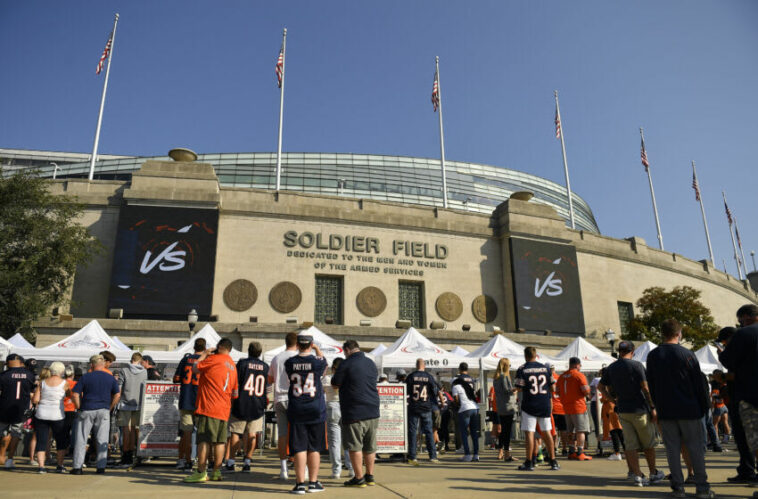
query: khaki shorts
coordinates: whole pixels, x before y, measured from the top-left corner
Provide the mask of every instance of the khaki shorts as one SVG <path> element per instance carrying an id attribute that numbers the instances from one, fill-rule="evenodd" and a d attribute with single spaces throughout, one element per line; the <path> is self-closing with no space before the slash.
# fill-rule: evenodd
<path id="1" fill-rule="evenodd" d="M 117 426 L 122 428 L 124 427 L 135 428 L 139 428 L 139 422 L 140 410 L 119 410 L 117 418 Z"/>
<path id="2" fill-rule="evenodd" d="M 625 447 L 629 450 L 643 450 L 655 448 L 656 438 L 655 426 L 652 422 L 648 413 L 621 413 L 618 414 L 622 427 Z"/>
<path id="3" fill-rule="evenodd" d="M 343 446 L 346 450 L 354 452 L 375 453 L 377 448 L 376 444 L 376 440 L 379 418 L 364 420 L 352 423 L 343 424 L 342 429 L 342 442 Z"/>
<path id="4" fill-rule="evenodd" d="M 226 443 L 227 439 L 227 421 L 213 418 L 203 415 L 197 415 L 197 442 L 202 443 L 201 442 L 215 444 Z"/>
<path id="5" fill-rule="evenodd" d="M 230 433 L 241 435 L 245 433 L 252 436 L 259 432 L 261 432 L 263 428 L 263 424 L 264 416 L 257 419 L 248 421 L 238 419 L 232 415 L 229 421 L 229 429 Z"/>
<path id="6" fill-rule="evenodd" d="M 190 410 L 180 410 L 180 422 L 179 427 L 182 432 L 191 432 L 194 430 L 195 422 L 195 418 L 194 411 Z"/>
<path id="7" fill-rule="evenodd" d="M 567 426 L 567 431 L 570 433 L 576 432 L 585 433 L 590 431 L 589 418 L 585 412 L 580 414 L 567 414 L 565 415 Z"/>
<path id="8" fill-rule="evenodd" d="M 439 430 L 441 427 L 441 423 L 442 419 L 440 411 L 432 411 L 432 424 L 433 430 Z"/>
<path id="9" fill-rule="evenodd" d="M 288 402 L 284 401 L 285 402 L 276 402 L 274 407 L 277 424 L 277 430 L 279 438 L 286 437 L 289 431 L 288 427 L 287 408 Z"/>

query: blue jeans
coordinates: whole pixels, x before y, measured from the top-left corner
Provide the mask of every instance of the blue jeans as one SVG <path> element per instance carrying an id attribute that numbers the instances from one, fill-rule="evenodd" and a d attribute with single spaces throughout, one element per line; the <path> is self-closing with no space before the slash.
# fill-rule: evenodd
<path id="1" fill-rule="evenodd" d="M 341 412 L 339 402 L 329 402 L 327 405 L 327 433 L 330 461 L 332 468 L 332 475 L 338 475 L 342 472 L 343 458 L 347 469 L 352 470 L 351 462 L 347 451 L 343 449 L 341 439 L 341 428 L 340 424 L 341 416 Z"/>
<path id="2" fill-rule="evenodd" d="M 478 409 L 472 409 L 458 413 L 458 424 L 465 455 L 471 455 L 468 439 L 470 433 L 473 444 L 473 455 L 479 455 L 479 442 L 480 420 Z"/>
<path id="3" fill-rule="evenodd" d="M 432 411 L 427 411 L 419 412 L 409 411 L 408 432 L 409 444 L 408 459 L 415 459 L 417 451 L 417 443 L 418 425 L 420 419 L 421 425 L 421 433 L 425 436 L 427 449 L 430 459 L 437 459 L 436 448 L 434 442 L 432 426 Z"/>

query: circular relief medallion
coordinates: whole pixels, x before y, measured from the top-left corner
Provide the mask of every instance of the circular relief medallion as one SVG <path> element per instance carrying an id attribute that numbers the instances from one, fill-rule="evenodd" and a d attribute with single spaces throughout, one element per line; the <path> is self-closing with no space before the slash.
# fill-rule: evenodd
<path id="1" fill-rule="evenodd" d="M 285 281 L 277 284 L 273 287 L 269 295 L 269 300 L 273 308 L 280 313 L 289 313 L 297 309 L 301 302 L 302 295 L 300 290 L 297 285 L 289 281 Z"/>
<path id="2" fill-rule="evenodd" d="M 459 318 L 462 312 L 463 305 L 461 300 L 455 293 L 449 292 L 444 292 L 436 299 L 436 309 L 439 316 L 446 321 L 454 321 Z"/>
<path id="3" fill-rule="evenodd" d="M 223 301 L 230 310 L 241 312 L 247 310 L 257 301 L 258 294 L 257 289 L 253 283 L 245 279 L 238 279 L 229 284 L 225 289 L 223 295 Z"/>
<path id="4" fill-rule="evenodd" d="M 357 307 L 362 314 L 368 317 L 375 317 L 381 314 L 385 309 L 387 304 L 387 300 L 385 295 L 379 288 L 371 286 L 365 288 L 358 293 L 356 300 Z"/>
<path id="5" fill-rule="evenodd" d="M 491 297 L 487 295 L 479 295 L 472 303 L 472 311 L 475 318 L 482 323 L 488 323 L 494 321 L 497 316 L 497 306 L 495 300 Z"/>

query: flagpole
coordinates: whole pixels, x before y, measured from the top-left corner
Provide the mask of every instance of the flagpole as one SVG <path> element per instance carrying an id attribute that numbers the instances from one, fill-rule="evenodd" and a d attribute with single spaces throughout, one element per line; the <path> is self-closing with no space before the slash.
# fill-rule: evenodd
<path id="1" fill-rule="evenodd" d="M 570 219 L 571 228 L 575 230 L 575 222 L 569 175 L 565 145 L 563 127 L 560 115 L 558 95 L 557 89 L 554 92 L 556 107 L 556 111 L 558 122 L 561 123 L 560 136 L 564 169 L 565 176 Z"/>
<path id="2" fill-rule="evenodd" d="M 739 258 L 736 246 L 734 235 L 732 229 L 732 224 L 730 219 L 729 222 L 729 230 L 734 252 L 734 258 L 737 265 L 738 273 L 739 280 L 743 280 L 742 270 L 740 266 Z M 728 207 L 725 196 L 725 192 L 722 190 L 722 196 L 724 201 L 725 207 L 729 208 Z"/>
<path id="3" fill-rule="evenodd" d="M 286 43 L 287 29 L 283 28 L 282 55 L 281 83 L 280 90 L 280 104 L 279 117 L 278 138 L 277 159 L 276 168 L 276 191 L 279 192 L 281 185 L 281 163 L 282 141 L 283 119 L 284 91 L 285 83 L 286 47 Z"/>
<path id="4" fill-rule="evenodd" d="M 652 179 L 649 166 L 645 168 L 648 176 L 651 195 L 657 231 L 657 235 L 659 242 L 659 246 L 661 250 L 664 250 L 664 245 L 660 225 L 656 201 L 654 191 Z M 643 145 L 644 147 L 644 138 L 643 129 L 644 128 L 640 127 L 640 133 Z"/>
<path id="5" fill-rule="evenodd" d="M 735 231 L 737 234 L 737 239 L 738 245 L 742 259 L 742 263 L 745 277 L 747 277 L 748 271 L 746 263 L 746 260 L 744 252 L 739 234 L 736 215 L 735 217 L 734 215 Z"/>
<path id="6" fill-rule="evenodd" d="M 89 181 L 93 180 L 94 176 L 94 172 L 98 149 L 103 114 L 109 78 L 109 73 L 114 50 L 117 24 L 119 19 L 119 14 L 116 13 L 111 37 L 110 40 L 110 48 L 103 87 L 99 112 L 94 141 L 93 150 L 90 160 Z"/>
<path id="7" fill-rule="evenodd" d="M 439 120 L 440 141 L 441 155 L 441 166 L 443 189 L 443 207 L 448 208 L 447 186 L 446 177 L 445 157 L 444 136 L 442 108 L 441 87 L 439 73 L 439 58 L 437 55 L 435 58 L 437 82 L 437 91 L 439 103 L 438 102 Z"/>
<path id="8" fill-rule="evenodd" d="M 712 265 L 715 267 L 715 260 L 712 248 L 707 221 L 702 198 L 702 194 L 699 189 L 699 183 L 698 185 L 698 198 L 700 205 L 701 211 L 709 253 Z M 694 159 L 692 162 L 693 176 L 697 185 L 697 179 L 695 165 Z"/>

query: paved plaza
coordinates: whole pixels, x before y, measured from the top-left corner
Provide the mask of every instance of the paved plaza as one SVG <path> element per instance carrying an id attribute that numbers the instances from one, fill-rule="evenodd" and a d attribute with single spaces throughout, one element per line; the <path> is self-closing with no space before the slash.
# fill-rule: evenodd
<path id="1" fill-rule="evenodd" d="M 439 465 L 420 458 L 420 467 L 399 463 L 379 463 L 376 472 L 377 486 L 360 489 L 344 488 L 341 481 L 327 478 L 329 470 L 328 458 L 322 461 L 321 478 L 326 489 L 324 497 L 372 497 L 467 498 L 491 496 L 493 492 L 508 492 L 508 497 L 527 498 L 554 496 L 563 498 L 586 497 L 654 498 L 667 496 L 670 490 L 667 483 L 641 488 L 634 487 L 625 479 L 626 463 L 597 459 L 587 463 L 560 459 L 562 469 L 556 473 L 539 466 L 535 472 L 517 472 L 518 462 L 508 463 L 496 462 L 495 451 L 487 450 L 479 463 L 460 463 L 456 454 L 442 455 Z M 173 469 L 173 461 L 160 460 L 132 471 L 110 470 L 104 475 L 97 475 L 89 468 L 83 476 L 59 475 L 52 472 L 41 476 L 21 458 L 16 472 L 0 472 L 5 493 L 3 497 L 87 498 L 94 497 L 141 497 L 150 499 L 176 497 L 229 498 L 276 493 L 286 494 L 294 484 L 294 479 L 283 483 L 275 478 L 278 468 L 275 452 L 267 450 L 265 456 L 256 460 L 252 472 L 225 474 L 224 481 L 193 485 L 181 483 L 185 473 Z M 758 490 L 744 485 L 734 485 L 726 482 L 727 477 L 733 476 L 738 454 L 733 450 L 724 454 L 708 453 L 707 458 L 709 478 L 717 497 L 750 497 Z M 659 447 L 658 458 L 662 469 L 667 470 L 663 449 Z M 523 450 L 517 447 L 515 457 L 523 458 Z M 694 486 L 688 486 L 687 493 L 694 498 Z"/>

